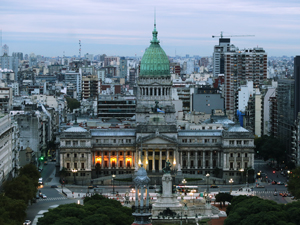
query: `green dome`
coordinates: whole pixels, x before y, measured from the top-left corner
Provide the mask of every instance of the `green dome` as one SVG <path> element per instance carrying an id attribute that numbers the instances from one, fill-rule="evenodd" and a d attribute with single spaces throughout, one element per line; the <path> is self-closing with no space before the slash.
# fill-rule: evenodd
<path id="1" fill-rule="evenodd" d="M 153 34 L 153 38 L 150 43 L 151 43 L 150 47 L 146 50 L 142 58 L 140 68 L 140 76 L 146 77 L 150 77 L 157 76 L 157 77 L 164 76 L 170 76 L 170 65 L 169 60 L 166 54 L 159 44 L 159 40 L 157 38 L 156 23 L 154 26 L 154 31 L 151 33 Z"/>

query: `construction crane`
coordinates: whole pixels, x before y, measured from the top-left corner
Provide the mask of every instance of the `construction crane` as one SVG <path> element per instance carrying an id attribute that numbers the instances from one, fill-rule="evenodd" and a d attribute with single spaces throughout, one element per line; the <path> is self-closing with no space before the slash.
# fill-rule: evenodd
<path id="1" fill-rule="evenodd" d="M 253 37 L 256 35 L 227 35 L 229 36 L 224 36 L 226 37 Z M 214 36 L 213 34 L 212 38 L 219 37 L 223 38 L 223 36 L 224 38 L 223 33 L 222 30 L 220 36 Z"/>

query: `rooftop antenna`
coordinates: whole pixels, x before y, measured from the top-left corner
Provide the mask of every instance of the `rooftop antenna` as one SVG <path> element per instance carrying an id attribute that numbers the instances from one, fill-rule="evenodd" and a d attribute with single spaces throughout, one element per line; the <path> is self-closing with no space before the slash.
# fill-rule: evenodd
<path id="1" fill-rule="evenodd" d="M 81 60 L 81 40 L 79 40 L 79 57 Z"/>
<path id="2" fill-rule="evenodd" d="M 154 8 L 154 29 L 156 32 L 156 8 Z"/>

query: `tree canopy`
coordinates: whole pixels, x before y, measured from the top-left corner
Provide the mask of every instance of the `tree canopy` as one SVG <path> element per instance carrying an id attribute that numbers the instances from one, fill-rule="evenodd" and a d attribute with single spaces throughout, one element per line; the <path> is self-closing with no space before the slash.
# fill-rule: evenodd
<path id="1" fill-rule="evenodd" d="M 38 225 L 45 225 L 52 224 L 56 225 L 67 224 L 80 224 L 87 225 L 91 224 L 98 225 L 125 225 L 132 224 L 134 219 L 132 215 L 132 209 L 125 207 L 123 207 L 119 201 L 108 199 L 100 195 L 93 195 L 95 196 L 85 198 L 83 206 L 74 203 L 72 204 L 61 205 L 56 208 L 48 210 L 50 211 L 46 213 L 45 212 L 44 217 L 39 218 Z"/>
<path id="2" fill-rule="evenodd" d="M 75 109 L 76 109 L 80 107 L 80 102 L 76 99 L 67 97 L 66 99 L 67 103 L 67 107 L 69 108 L 72 113 L 74 108 Z"/>
<path id="3" fill-rule="evenodd" d="M 263 158 L 265 161 L 271 158 L 274 158 L 278 162 L 282 161 L 282 157 L 285 156 L 285 149 L 284 145 L 280 142 L 280 140 L 272 136 L 263 135 L 262 137 L 256 137 L 254 141 L 255 141 L 255 145 L 256 147 L 255 152 L 256 150 L 256 155 L 263 157 Z"/>
<path id="4" fill-rule="evenodd" d="M 228 216 L 224 222 L 224 225 L 233 225 L 237 224 L 244 225 L 260 224 L 271 225 L 290 225 L 299 224 L 300 218 L 300 209 L 299 211 L 300 202 L 295 202 L 284 205 L 285 204 L 278 204 L 274 201 L 262 199 L 258 197 L 254 196 L 242 196 L 233 197 L 231 204 L 227 208 L 227 216 Z"/>
<path id="5" fill-rule="evenodd" d="M 298 199 L 300 199 L 300 167 L 295 168 L 297 169 L 292 170 L 290 174 L 289 175 L 289 180 L 287 184 L 288 184 L 288 190 Z"/>
<path id="6" fill-rule="evenodd" d="M 38 184 L 38 179 L 40 176 L 40 174 L 35 166 L 31 164 L 28 164 L 19 170 L 19 175 L 15 178 L 10 181 L 5 182 L 3 189 L 4 193 L 0 195 L 0 224 L 14 225 L 21 224 L 24 220 L 26 216 L 26 211 L 28 202 L 35 198 L 37 190 Z"/>

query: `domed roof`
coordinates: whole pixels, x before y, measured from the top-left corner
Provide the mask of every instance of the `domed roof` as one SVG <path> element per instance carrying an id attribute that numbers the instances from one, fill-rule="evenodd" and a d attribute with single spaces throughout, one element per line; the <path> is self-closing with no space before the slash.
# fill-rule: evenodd
<path id="1" fill-rule="evenodd" d="M 143 168 L 142 164 L 141 166 L 138 171 L 137 170 L 136 176 L 133 181 L 134 181 L 135 185 L 145 185 L 149 183 L 150 182 L 150 178 L 147 176 L 147 172 L 146 172 L 145 168 Z"/>
<path id="2" fill-rule="evenodd" d="M 71 127 L 65 130 L 64 132 L 87 132 L 87 130 L 79 126 L 74 126 L 72 127 Z"/>
<path id="3" fill-rule="evenodd" d="M 153 37 L 151 41 L 150 40 L 151 45 L 150 46 L 145 52 L 142 58 L 140 68 L 140 76 L 143 77 L 153 77 L 170 76 L 170 65 L 169 60 L 166 54 L 159 44 L 159 40 L 157 38 L 156 24 L 154 24 Z"/>

